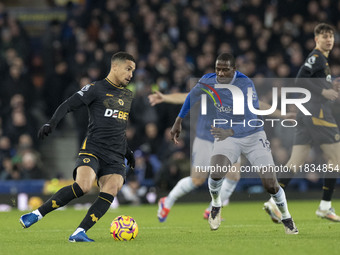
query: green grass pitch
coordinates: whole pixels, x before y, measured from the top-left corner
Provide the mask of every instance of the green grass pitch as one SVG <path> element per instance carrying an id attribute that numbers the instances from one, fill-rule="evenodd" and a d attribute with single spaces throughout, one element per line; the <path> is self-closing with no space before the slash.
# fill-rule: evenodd
<path id="1" fill-rule="evenodd" d="M 210 231 L 208 223 L 202 217 L 206 204 L 201 203 L 175 204 L 165 223 L 159 223 L 156 216 L 157 205 L 133 206 L 121 206 L 117 209 L 111 210 L 87 233 L 89 237 L 95 239 L 96 243 L 68 243 L 68 237 L 75 229 L 85 214 L 86 210 L 78 211 L 73 209 L 59 210 L 48 215 L 42 220 L 28 229 L 22 229 L 18 220 L 22 212 L 17 211 L 5 212 L 0 213 L 0 255 L 42 254 L 46 255 L 87 254 L 179 254 L 288 254 L 337 254 L 339 246 L 340 224 L 317 218 L 315 214 L 319 201 L 289 201 L 289 208 L 299 230 L 299 235 L 285 235 L 283 225 L 272 223 L 268 216 L 262 209 L 263 202 L 258 201 L 252 202 L 234 202 L 223 208 L 222 216 L 225 220 L 217 231 Z M 127 242 L 114 241 L 110 236 L 109 229 L 111 221 L 117 216 L 122 214 L 129 215 L 135 218 L 139 227 L 139 234 L 135 240 Z M 333 201 L 333 205 L 340 212 L 340 201 Z"/>

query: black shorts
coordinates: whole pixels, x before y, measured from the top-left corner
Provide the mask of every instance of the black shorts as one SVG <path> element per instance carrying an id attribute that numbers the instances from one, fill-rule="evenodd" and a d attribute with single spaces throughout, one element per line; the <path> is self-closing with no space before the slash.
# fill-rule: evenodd
<path id="1" fill-rule="evenodd" d="M 81 152 L 79 154 L 75 164 L 75 168 L 73 172 L 73 177 L 75 181 L 77 172 L 76 171 L 79 166 L 88 166 L 92 168 L 96 174 L 98 180 L 101 176 L 112 174 L 118 174 L 122 176 L 125 183 L 126 175 L 126 166 L 124 161 L 120 162 L 115 162 L 108 163 L 94 155 L 90 153 Z"/>
<path id="2" fill-rule="evenodd" d="M 309 144 L 314 145 L 331 144 L 336 143 L 340 141 L 339 129 L 335 122 L 334 118 L 328 118 L 323 120 L 310 116 L 305 116 L 301 114 L 298 114 L 297 119 L 298 124 L 295 131 L 294 145 L 304 145 Z"/>

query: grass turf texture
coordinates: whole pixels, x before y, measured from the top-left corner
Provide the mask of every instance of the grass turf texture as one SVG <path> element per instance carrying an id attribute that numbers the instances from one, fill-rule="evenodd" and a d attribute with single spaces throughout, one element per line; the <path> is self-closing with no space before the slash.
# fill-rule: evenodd
<path id="1" fill-rule="evenodd" d="M 91 243 L 69 243 L 68 238 L 73 232 L 85 214 L 86 210 L 78 211 L 68 209 L 61 211 L 56 211 L 48 215 L 41 221 L 27 229 L 23 229 L 19 223 L 19 217 L 23 213 L 15 210 L 10 212 L 0 212 L 1 225 L 0 230 L 0 255 L 40 254 L 49 255 L 56 254 L 60 255 L 73 254 L 179 254 L 306 254 L 336 254 L 338 250 L 340 228 L 340 224 L 317 218 L 315 214 L 319 201 L 289 201 L 289 207 L 299 230 L 299 235 L 286 235 L 282 224 L 274 224 L 262 209 L 263 202 L 234 202 L 223 208 L 222 215 L 225 219 L 218 231 L 210 231 L 208 223 L 202 216 L 206 205 L 201 203 L 176 204 L 171 211 L 165 223 L 159 223 L 156 216 L 157 207 L 155 205 L 135 207 L 131 206 L 121 206 L 117 209 L 111 210 L 88 232 L 88 236 L 97 242 Z M 130 215 L 137 221 L 139 228 L 139 234 L 135 240 L 126 242 L 115 241 L 109 234 L 110 223 L 117 216 L 123 214 Z M 333 205 L 340 213 L 340 200 L 333 201 Z"/>

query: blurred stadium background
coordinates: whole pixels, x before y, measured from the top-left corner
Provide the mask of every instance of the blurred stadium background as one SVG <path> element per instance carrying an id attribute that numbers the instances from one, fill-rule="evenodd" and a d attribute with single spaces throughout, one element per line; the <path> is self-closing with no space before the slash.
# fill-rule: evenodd
<path id="1" fill-rule="evenodd" d="M 151 108 L 146 97 L 156 89 L 164 93 L 186 92 L 190 90 L 189 79 L 213 71 L 215 57 L 222 52 L 232 52 L 237 58 L 237 69 L 252 78 L 284 78 L 295 77 L 307 54 L 314 48 L 313 29 L 317 23 L 326 22 L 335 26 L 337 30 L 335 46 L 329 59 L 333 77 L 340 77 L 340 2 L 328 0 L 237 0 L 233 1 L 211 0 L 133 0 L 129 1 L 107 0 L 70 0 L 2 0 L 0 5 L 0 203 L 16 206 L 17 194 L 22 193 L 43 198 L 72 180 L 72 173 L 79 146 L 86 133 L 87 121 L 86 108 L 70 114 L 62 121 L 53 134 L 43 141 L 38 141 L 36 134 L 40 126 L 47 121 L 62 101 L 91 81 L 104 78 L 110 68 L 110 59 L 113 53 L 122 50 L 130 53 L 138 60 L 133 82 L 128 86 L 136 95 L 127 132 L 130 147 L 135 151 L 136 163 L 135 172 L 128 175 L 127 183 L 118 198 L 119 202 L 136 204 L 154 202 L 157 196 L 166 193 L 182 178 L 189 174 L 190 158 L 190 132 L 184 132 L 178 146 L 173 145 L 169 139 L 169 130 L 181 107 L 164 103 Z M 292 132 L 288 134 L 278 127 L 266 128 L 272 147 L 274 159 L 277 164 L 284 164 L 288 160 L 292 143 Z M 294 180 L 287 190 L 288 198 L 320 198 L 322 181 L 311 173 L 306 178 Z M 249 197 L 262 199 L 267 197 L 263 191 L 259 179 L 241 179 L 232 200 L 244 199 Z M 206 185 L 189 197 L 191 201 L 210 200 Z M 271 103 L 271 86 L 256 88 L 261 100 Z M 319 164 L 325 162 L 322 154 L 317 147 L 311 154 L 307 163 Z M 334 103 L 335 118 L 340 122 L 340 100 Z M 189 130 L 187 121 L 184 130 Z"/>

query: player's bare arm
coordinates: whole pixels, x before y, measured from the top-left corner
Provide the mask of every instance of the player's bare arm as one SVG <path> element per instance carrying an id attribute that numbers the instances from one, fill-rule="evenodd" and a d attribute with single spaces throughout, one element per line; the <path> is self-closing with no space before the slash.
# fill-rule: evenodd
<path id="1" fill-rule="evenodd" d="M 179 104 L 183 104 L 188 94 L 189 93 L 178 93 L 168 94 L 164 94 L 158 91 L 157 90 L 154 94 L 150 94 L 148 97 L 150 105 L 153 106 L 154 106 L 161 103 Z"/>
<path id="2" fill-rule="evenodd" d="M 296 119 L 296 113 L 294 112 L 287 112 L 286 115 L 282 115 L 280 110 L 278 109 L 277 109 L 271 114 L 270 115 L 271 117 L 285 119 Z M 259 101 L 259 108 L 262 110 L 267 110 L 271 108 L 271 105 L 263 101 Z"/>
<path id="3" fill-rule="evenodd" d="M 175 144 L 178 144 L 178 140 L 177 140 L 181 132 L 182 128 L 182 119 L 181 117 L 177 117 L 174 124 L 173 125 L 170 132 L 171 136 L 171 140 L 174 141 Z"/>

